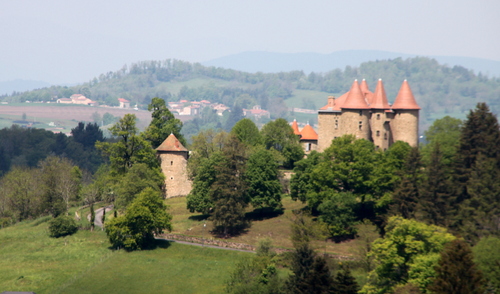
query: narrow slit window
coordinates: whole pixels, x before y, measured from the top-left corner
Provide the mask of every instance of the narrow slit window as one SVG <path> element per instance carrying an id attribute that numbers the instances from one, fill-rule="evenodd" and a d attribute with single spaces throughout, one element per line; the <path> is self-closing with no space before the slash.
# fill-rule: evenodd
<path id="1" fill-rule="evenodd" d="M 379 132 L 377 129 L 376 134 L 377 137 L 380 136 L 380 130 Z"/>
<path id="2" fill-rule="evenodd" d="M 359 124 L 359 130 L 362 130 L 362 121 L 360 121 Z"/>

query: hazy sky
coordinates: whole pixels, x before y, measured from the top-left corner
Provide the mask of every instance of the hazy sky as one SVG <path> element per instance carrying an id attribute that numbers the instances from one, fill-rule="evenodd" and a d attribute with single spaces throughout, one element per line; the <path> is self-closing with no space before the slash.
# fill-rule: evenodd
<path id="1" fill-rule="evenodd" d="M 123 65 L 142 60 L 157 60 L 171 58 L 199 62 L 246 51 L 264 51 L 290 53 L 305 52 L 330 53 L 335 51 L 357 49 L 380 50 L 413 54 L 478 57 L 500 61 L 500 0 L 449 0 L 392 1 L 362 0 L 354 1 L 316 0 L 301 1 L 265 0 L 229 1 L 153 0 L 86 0 L 82 1 L 66 0 L 0 0 L 0 82 L 17 78 L 41 80 L 53 83 L 72 83 L 88 81 L 99 74 L 120 69 Z"/>

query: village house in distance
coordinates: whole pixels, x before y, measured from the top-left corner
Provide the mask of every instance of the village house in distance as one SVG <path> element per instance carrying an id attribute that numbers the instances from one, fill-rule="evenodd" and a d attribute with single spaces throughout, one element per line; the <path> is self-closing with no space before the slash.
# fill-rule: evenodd
<path id="1" fill-rule="evenodd" d="M 374 93 L 370 91 L 365 80 L 359 84 L 357 80 L 354 81 L 349 91 L 337 98 L 329 95 L 327 104 L 318 110 L 318 134 L 311 126 L 307 125 L 300 131 L 295 120 L 292 124 L 295 134 L 299 135 L 306 154 L 313 150 L 321 152 L 330 146 L 333 139 L 348 134 L 353 134 L 359 139 L 365 139 L 373 142 L 377 149 L 387 150 L 395 141 L 405 141 L 412 147 L 418 145 L 418 134 L 419 112 L 420 108 L 415 99 L 408 83 L 405 79 L 392 106 L 388 101 L 382 80 L 379 79 Z"/>

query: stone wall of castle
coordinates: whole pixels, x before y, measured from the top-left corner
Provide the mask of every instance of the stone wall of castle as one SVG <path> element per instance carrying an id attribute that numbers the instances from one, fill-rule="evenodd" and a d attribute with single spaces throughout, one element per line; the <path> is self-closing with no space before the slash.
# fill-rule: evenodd
<path id="1" fill-rule="evenodd" d="M 192 183 L 189 179 L 188 175 L 187 166 L 188 152 L 163 152 L 160 154 L 161 166 L 162 171 L 165 176 L 166 196 L 167 198 L 179 196 L 184 196 L 188 195 L 192 187 Z"/>

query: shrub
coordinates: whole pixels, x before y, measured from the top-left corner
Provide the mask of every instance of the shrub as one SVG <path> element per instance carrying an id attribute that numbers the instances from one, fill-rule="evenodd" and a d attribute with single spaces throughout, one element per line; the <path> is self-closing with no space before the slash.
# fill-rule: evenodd
<path id="1" fill-rule="evenodd" d="M 71 217 L 69 216 L 61 215 L 56 218 L 52 219 L 49 223 L 49 232 L 50 232 L 49 236 L 55 238 L 57 238 L 65 236 L 74 234 L 78 229 L 76 221 Z"/>

